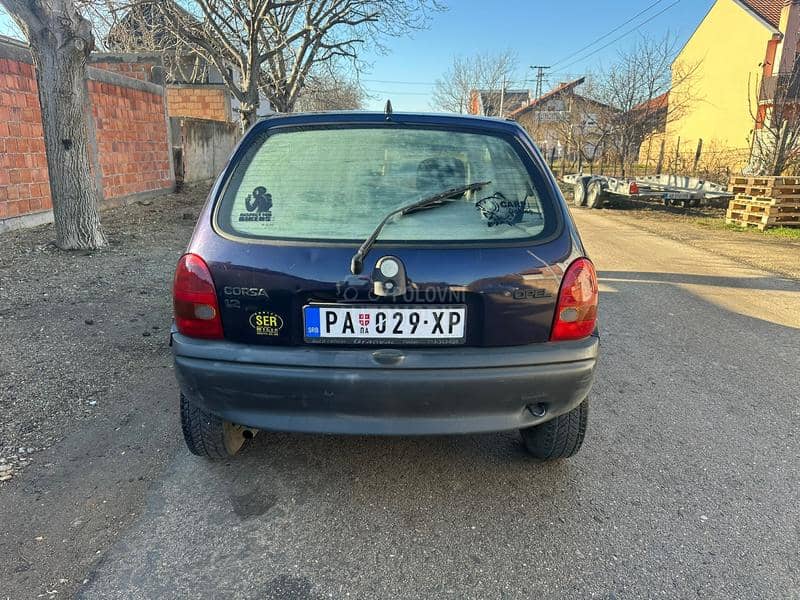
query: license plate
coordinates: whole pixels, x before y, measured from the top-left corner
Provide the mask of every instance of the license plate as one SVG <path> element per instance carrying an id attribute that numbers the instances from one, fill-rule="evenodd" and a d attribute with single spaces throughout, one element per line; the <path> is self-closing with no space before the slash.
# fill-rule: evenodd
<path id="1" fill-rule="evenodd" d="M 462 305 L 454 306 L 340 306 L 310 305 L 304 307 L 304 339 L 311 343 L 346 343 L 367 344 L 384 343 L 461 344 L 465 339 L 466 307 Z"/>

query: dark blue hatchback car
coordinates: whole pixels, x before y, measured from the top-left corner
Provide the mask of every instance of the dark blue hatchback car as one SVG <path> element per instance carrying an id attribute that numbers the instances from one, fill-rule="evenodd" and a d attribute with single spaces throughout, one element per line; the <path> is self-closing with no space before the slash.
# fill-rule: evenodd
<path id="1" fill-rule="evenodd" d="M 513 121 L 424 114 L 320 113 L 271 117 L 255 125 L 243 138 L 211 193 L 175 276 L 172 345 L 181 393 L 181 419 L 186 442 L 192 453 L 212 457 L 232 456 L 259 430 L 352 434 L 456 434 L 519 429 L 528 452 L 542 460 L 569 457 L 581 447 L 587 424 L 589 394 L 598 353 L 596 275 L 553 177 L 528 135 Z"/>

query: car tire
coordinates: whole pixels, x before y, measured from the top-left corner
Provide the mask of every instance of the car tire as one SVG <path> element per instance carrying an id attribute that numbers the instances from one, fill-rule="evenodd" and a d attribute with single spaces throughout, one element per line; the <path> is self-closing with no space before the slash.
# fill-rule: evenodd
<path id="1" fill-rule="evenodd" d="M 589 402 L 588 397 L 577 407 L 571 411 L 539 425 L 521 430 L 522 439 L 528 453 L 535 458 L 542 460 L 554 460 L 568 458 L 576 454 L 582 446 L 588 422 Z"/>
<path id="2" fill-rule="evenodd" d="M 232 457 L 238 453 L 248 442 L 253 432 L 234 424 L 224 421 L 216 416 L 205 411 L 193 403 L 181 393 L 180 398 L 180 411 L 182 430 L 185 442 L 190 452 L 195 455 L 215 459 Z"/>
<path id="3" fill-rule="evenodd" d="M 587 189 L 586 203 L 589 208 L 594 209 L 598 209 L 602 207 L 603 203 L 603 196 L 604 196 L 601 182 L 598 180 L 594 180 L 589 182 Z"/>
<path id="4" fill-rule="evenodd" d="M 587 196 L 587 184 L 588 178 L 580 177 L 576 181 L 573 187 L 574 205 L 578 207 L 582 207 L 586 206 Z"/>

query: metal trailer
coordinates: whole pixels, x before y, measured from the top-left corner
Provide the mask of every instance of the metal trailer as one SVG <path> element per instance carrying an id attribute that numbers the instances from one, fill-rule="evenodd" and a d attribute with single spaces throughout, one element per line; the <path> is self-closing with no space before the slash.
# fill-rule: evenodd
<path id="1" fill-rule="evenodd" d="M 732 194 L 722 185 L 692 177 L 669 175 L 656 175 L 631 178 L 618 178 L 600 175 L 589 175 L 580 173 L 563 176 L 562 181 L 574 186 L 574 202 L 576 206 L 587 206 L 591 208 L 601 208 L 606 200 L 614 198 L 660 201 L 666 206 L 682 205 L 686 208 L 699 205 L 710 200 L 721 200 L 731 198 Z"/>

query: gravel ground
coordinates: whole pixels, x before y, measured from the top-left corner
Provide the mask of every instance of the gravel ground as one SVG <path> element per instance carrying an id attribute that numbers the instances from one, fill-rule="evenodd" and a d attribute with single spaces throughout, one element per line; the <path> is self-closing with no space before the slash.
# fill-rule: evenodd
<path id="1" fill-rule="evenodd" d="M 54 232 L 51 225 L 0 235 L 0 345 L 7 350 L 0 355 L 0 480 L 9 480 L 35 458 L 36 454 L 57 442 L 70 430 L 114 408 L 110 405 L 120 389 L 136 384 L 148 371 L 169 369 L 168 334 L 171 319 L 169 290 L 173 268 L 191 233 L 198 209 L 206 194 L 206 189 L 194 189 L 103 213 L 103 221 L 111 246 L 99 252 L 60 252 L 53 244 Z"/>
<path id="2" fill-rule="evenodd" d="M 687 209 L 676 207 L 667 208 L 660 204 L 647 202 L 632 204 L 626 200 L 609 204 L 602 210 L 603 214 L 667 238 L 698 248 L 705 249 L 747 265 L 786 277 L 800 280 L 800 238 L 782 238 L 753 229 L 743 230 L 724 228 L 725 209 L 712 207 L 702 207 Z M 571 203 L 571 190 L 564 194 Z"/>

